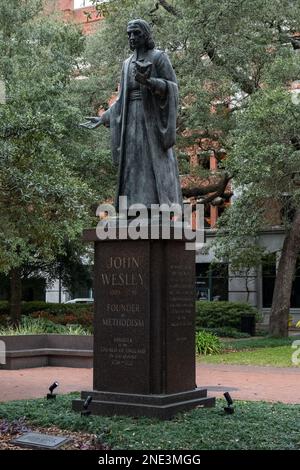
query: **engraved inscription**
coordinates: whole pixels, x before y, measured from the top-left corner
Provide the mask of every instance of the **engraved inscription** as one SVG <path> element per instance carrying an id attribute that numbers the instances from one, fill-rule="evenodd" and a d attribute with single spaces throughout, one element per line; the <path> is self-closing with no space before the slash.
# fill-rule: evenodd
<path id="1" fill-rule="evenodd" d="M 138 348 L 134 347 L 133 343 L 133 339 L 130 337 L 119 338 L 121 337 L 114 337 L 113 340 L 113 345 L 109 347 L 101 346 L 101 353 L 107 354 L 111 365 L 118 366 L 122 365 L 129 367 L 133 367 L 138 357 L 143 357 L 146 353 L 146 348 Z"/>
<path id="2" fill-rule="evenodd" d="M 143 286 L 144 283 L 142 274 L 138 273 L 122 273 L 114 274 L 102 273 L 101 276 L 102 285 L 107 286 L 119 287 L 130 286 Z"/>
<path id="3" fill-rule="evenodd" d="M 191 327 L 193 324 L 193 317 L 192 319 L 194 301 L 193 303 L 194 296 L 193 287 L 190 282 L 192 271 L 179 264 L 171 264 L 169 274 L 169 287 L 168 291 L 169 295 L 169 325 L 174 328 Z M 180 335 L 179 330 L 175 341 L 188 341 L 187 337 Z"/>
<path id="4" fill-rule="evenodd" d="M 127 327 L 144 327 L 144 321 L 141 319 L 121 318 L 103 318 L 102 321 L 104 326 L 108 326 Z"/>
<path id="5" fill-rule="evenodd" d="M 132 367 L 145 357 L 146 349 L 142 347 L 138 347 L 137 338 L 144 334 L 145 324 L 144 314 L 145 310 L 143 303 L 137 303 L 141 290 L 144 286 L 144 274 L 143 269 L 144 257 L 140 256 L 108 256 L 105 262 L 105 272 L 100 273 L 100 279 L 101 283 L 105 288 L 108 295 L 107 300 L 104 305 L 104 311 L 106 315 L 102 315 L 101 322 L 103 328 L 118 328 L 118 337 L 111 337 L 111 344 L 102 344 L 100 351 L 107 362 L 113 366 L 123 366 Z M 135 330 L 137 336 L 130 337 L 127 335 L 132 334 L 131 329 Z M 137 299 L 136 303 L 130 301 L 129 299 L 135 296 Z M 112 334 L 108 332 L 108 337 Z"/>
<path id="6" fill-rule="evenodd" d="M 114 288 L 121 287 L 140 287 L 144 286 L 144 281 L 143 274 L 138 270 L 141 270 L 143 259 L 142 257 L 134 257 L 126 256 L 122 257 L 118 256 L 110 256 L 106 262 L 106 266 L 107 272 L 101 274 L 101 281 L 102 285 L 107 287 L 110 286 Z M 111 295 L 120 295 L 120 290 L 116 289 L 112 289 L 110 292 Z M 111 270 L 114 272 L 109 272 Z"/>
<path id="7" fill-rule="evenodd" d="M 129 312 L 136 313 L 141 311 L 141 305 L 139 304 L 109 304 L 109 302 L 106 306 L 106 311 L 109 312 L 113 312 L 122 313 L 126 312 L 127 313 Z"/>
<path id="8" fill-rule="evenodd" d="M 142 262 L 142 258 L 140 257 L 112 257 L 111 255 L 107 261 L 106 265 L 107 269 L 116 269 L 114 270 L 123 269 L 133 269 L 138 268 L 141 266 Z"/>
<path id="9" fill-rule="evenodd" d="M 118 240 L 110 242 L 96 244 L 95 268 L 96 301 L 95 324 L 94 386 L 98 390 L 121 391 L 125 393 L 148 393 L 150 388 L 149 383 L 149 342 L 147 337 L 149 329 L 150 304 L 149 297 L 149 253 L 148 242 L 134 243 Z"/>

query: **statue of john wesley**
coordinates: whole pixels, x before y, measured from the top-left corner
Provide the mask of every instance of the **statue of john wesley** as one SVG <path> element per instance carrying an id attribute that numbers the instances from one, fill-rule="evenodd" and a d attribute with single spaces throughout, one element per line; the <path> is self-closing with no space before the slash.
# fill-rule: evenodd
<path id="1" fill-rule="evenodd" d="M 133 53 L 123 64 L 119 96 L 116 102 L 100 117 L 91 117 L 83 126 L 89 128 L 95 128 L 102 124 L 110 128 L 113 161 L 118 165 L 119 171 L 118 185 L 116 197 L 116 207 L 118 211 L 118 196 L 128 196 L 128 207 L 133 204 L 141 203 L 150 208 L 151 204 L 171 204 L 176 203 L 182 205 L 182 197 L 179 179 L 177 162 L 172 148 L 175 143 L 176 135 L 176 118 L 178 102 L 178 87 L 175 73 L 168 57 L 164 52 L 156 49 L 153 41 L 149 24 L 141 18 L 128 22 L 127 32 L 130 46 Z"/>

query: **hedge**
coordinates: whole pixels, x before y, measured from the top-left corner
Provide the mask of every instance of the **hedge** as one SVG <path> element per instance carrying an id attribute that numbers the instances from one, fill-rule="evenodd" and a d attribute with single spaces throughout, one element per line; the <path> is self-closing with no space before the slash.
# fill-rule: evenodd
<path id="1" fill-rule="evenodd" d="M 254 314 L 256 317 L 256 321 L 260 321 L 261 317 L 259 311 L 249 304 L 240 302 L 218 301 L 214 302 L 204 301 L 196 301 L 196 329 L 198 330 L 202 328 L 212 328 L 229 327 L 239 329 L 240 327 L 241 316 L 244 315 Z"/>
<path id="2" fill-rule="evenodd" d="M 47 311 L 38 311 L 31 314 L 30 313 L 30 317 L 34 319 L 39 319 L 51 322 L 55 324 L 66 325 L 80 325 L 83 327 L 91 329 L 93 328 L 93 312 L 89 310 L 80 310 L 72 313 L 52 314 Z"/>
<path id="3" fill-rule="evenodd" d="M 55 315 L 74 314 L 82 312 L 93 312 L 93 305 L 87 304 L 66 304 L 50 303 L 38 301 L 33 301 L 31 302 L 22 302 L 21 311 L 22 315 L 29 315 L 36 312 L 41 312 L 41 311 L 49 313 L 51 315 Z M 9 301 L 0 301 L 0 315 L 9 315 Z"/>

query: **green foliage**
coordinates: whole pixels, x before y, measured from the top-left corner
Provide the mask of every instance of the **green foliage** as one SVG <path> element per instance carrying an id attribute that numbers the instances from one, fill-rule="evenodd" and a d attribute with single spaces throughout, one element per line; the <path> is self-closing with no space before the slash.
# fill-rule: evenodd
<path id="1" fill-rule="evenodd" d="M 198 301 L 196 304 L 196 329 L 199 329 L 203 327 L 208 328 L 230 327 L 231 328 L 240 329 L 241 315 L 255 315 L 257 322 L 260 318 L 259 311 L 247 303 L 222 301 L 216 302 Z"/>
<path id="2" fill-rule="evenodd" d="M 33 318 L 44 319 L 53 323 L 61 325 L 78 325 L 87 329 L 92 332 L 93 328 L 93 312 L 88 309 L 78 309 L 71 312 L 73 313 L 67 312 L 63 313 L 63 312 L 58 313 L 58 310 L 42 311 L 38 311 L 29 315 Z"/>
<path id="3" fill-rule="evenodd" d="M 0 0 L 0 77 L 6 87 L 6 103 L 0 105 L 0 202 L 1 220 L 0 243 L 0 270 L 6 272 L 14 267 L 41 260 L 51 262 L 57 254 L 64 251 L 66 241 L 75 239 L 90 220 L 90 208 L 100 193 L 94 191 L 90 181 L 77 162 L 84 157 L 86 169 L 95 153 L 93 138 L 77 127 L 84 111 L 80 106 L 77 93 L 81 92 L 80 81 L 74 79 L 80 67 L 79 57 L 83 55 L 85 40 L 77 27 L 40 14 L 43 4 L 38 0 L 15 0 L 9 3 Z"/>
<path id="4" fill-rule="evenodd" d="M 227 337 L 239 339 L 240 338 L 247 338 L 251 336 L 247 333 L 240 332 L 238 329 L 230 327 L 220 327 L 218 328 L 200 328 L 202 329 L 199 331 L 204 331 L 209 332 L 219 337 Z"/>
<path id="5" fill-rule="evenodd" d="M 170 421 L 160 421 L 156 419 L 121 417 L 90 416 L 88 420 L 71 410 L 71 400 L 79 397 L 78 393 L 64 396 L 58 395 L 56 401 L 41 399 L 9 402 L 0 404 L 0 413 L 2 418 L 12 421 L 17 417 L 25 417 L 28 424 L 46 427 L 56 426 L 67 431 L 81 431 L 97 435 L 105 433 L 105 441 L 115 450 L 171 450 L 182 449 L 199 451 L 204 450 L 259 450 L 263 449 L 274 450 L 299 450 L 299 435 L 300 429 L 299 416 L 300 406 L 275 403 L 237 401 L 234 415 L 224 416 L 224 400 L 217 400 L 216 408 L 204 409 L 200 408 L 187 413 L 181 413 Z M 226 429 L 226 439 L 224 439 L 224 425 Z"/>
<path id="6" fill-rule="evenodd" d="M 31 302 L 22 302 L 22 314 L 27 315 L 38 312 L 43 311 L 55 316 L 55 315 L 70 314 L 75 314 L 78 312 L 87 312 L 91 313 L 93 309 L 92 305 L 81 304 L 65 304 L 51 303 L 39 301 L 33 301 Z M 5 301 L 0 301 L 0 315 L 7 315 L 9 312 L 9 302 Z"/>
<path id="7" fill-rule="evenodd" d="M 211 333 L 206 331 L 197 331 L 196 334 L 195 341 L 196 351 L 198 354 L 205 355 L 217 354 L 220 353 L 221 349 L 221 343 L 218 337 Z"/>
<path id="8" fill-rule="evenodd" d="M 80 325 L 69 325 L 65 326 L 56 324 L 48 320 L 40 318 L 34 319 L 26 316 L 22 316 L 20 322 L 18 326 L 14 326 L 0 327 L 0 336 L 24 335 L 45 334 L 52 334 L 81 335 L 86 335 L 91 334 L 89 330 L 85 329 Z"/>
<path id="9" fill-rule="evenodd" d="M 41 322 L 45 321 L 45 324 L 49 324 L 55 328 L 57 325 L 83 328 L 91 332 L 93 331 L 93 306 L 81 304 L 59 304 L 42 302 L 38 302 L 22 302 L 23 327 L 26 320 L 24 320 L 25 316 L 29 317 L 28 321 L 30 325 L 35 325 L 34 321 Z M 6 327 L 10 325 L 9 308 L 9 303 L 5 301 L 0 301 L 0 327 Z"/>

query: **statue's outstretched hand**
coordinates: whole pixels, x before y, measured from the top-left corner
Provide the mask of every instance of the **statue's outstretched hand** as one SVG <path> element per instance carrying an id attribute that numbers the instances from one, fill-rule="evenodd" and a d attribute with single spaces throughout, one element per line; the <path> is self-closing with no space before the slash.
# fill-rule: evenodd
<path id="1" fill-rule="evenodd" d="M 102 124 L 103 124 L 103 121 L 101 117 L 86 117 L 87 121 L 79 124 L 79 126 L 85 128 L 90 129 L 94 129 L 98 127 Z"/>

